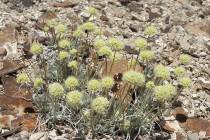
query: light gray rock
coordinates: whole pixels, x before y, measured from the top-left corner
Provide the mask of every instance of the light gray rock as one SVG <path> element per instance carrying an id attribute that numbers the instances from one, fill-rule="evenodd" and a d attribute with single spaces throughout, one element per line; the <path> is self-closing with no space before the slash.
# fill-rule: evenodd
<path id="1" fill-rule="evenodd" d="M 23 139 L 29 139 L 29 133 L 26 131 L 21 131 L 19 134 L 22 140 Z"/>
<path id="2" fill-rule="evenodd" d="M 186 134 L 188 135 L 188 140 L 199 140 L 199 136 L 198 133 L 190 133 Z"/>
<path id="3" fill-rule="evenodd" d="M 38 132 L 33 134 L 32 134 L 29 139 L 30 140 L 40 140 L 44 137 L 47 137 L 45 135 L 47 134 L 44 132 Z"/>

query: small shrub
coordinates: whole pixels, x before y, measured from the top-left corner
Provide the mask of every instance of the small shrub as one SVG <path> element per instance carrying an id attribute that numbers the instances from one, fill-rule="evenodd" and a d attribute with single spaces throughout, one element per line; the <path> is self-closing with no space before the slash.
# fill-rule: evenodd
<path id="1" fill-rule="evenodd" d="M 136 57 L 133 53 L 129 58 L 124 50 L 124 44 L 122 40 L 112 37 L 106 40 L 101 28 L 94 23 L 89 21 L 80 25 L 74 30 L 68 29 L 66 25 L 55 19 L 47 21 L 44 31 L 46 33 L 46 37 L 50 38 L 49 44 L 43 45 L 36 41 L 31 45 L 31 52 L 38 56 L 36 60 L 41 72 L 34 77 L 41 77 L 30 80 L 28 75 L 24 73 L 17 76 L 17 83 L 29 85 L 33 83 L 33 92 L 42 94 L 41 98 L 35 97 L 34 101 L 39 109 L 44 115 L 43 119 L 48 120 L 50 124 L 55 124 L 59 121 L 63 121 L 68 125 L 75 129 L 79 130 L 78 134 L 85 135 L 90 131 L 95 138 L 100 134 L 106 134 L 116 136 L 118 131 L 125 135 L 132 134 L 137 130 L 141 130 L 141 133 L 148 133 L 155 119 L 163 113 L 173 102 L 180 94 L 181 90 L 190 86 L 192 82 L 186 75 L 187 74 L 183 64 L 187 64 L 192 59 L 187 55 L 180 55 L 180 64 L 183 66 L 177 66 L 173 72 L 177 78 L 181 86 L 172 85 L 171 73 L 167 67 L 154 61 L 155 53 L 148 48 L 152 48 L 145 38 L 149 39 L 158 33 L 156 28 L 152 26 L 147 27 L 143 33 L 147 36 L 135 40 L 134 44 L 139 53 Z M 111 74 L 114 63 L 120 63 L 120 59 L 124 59 L 128 62 L 127 71 L 122 74 L 122 80 L 119 78 L 116 82 Z M 89 7 L 88 11 L 92 16 L 96 14 L 95 9 Z M 144 68 L 141 72 L 136 70 L 137 65 Z M 70 31 L 69 30 L 73 33 L 71 38 L 65 34 Z M 105 73 L 101 74 L 104 70 L 104 64 L 106 69 Z M 111 64 L 108 71 L 108 63 L 112 63 Z M 116 85 L 120 89 L 114 90 Z"/>

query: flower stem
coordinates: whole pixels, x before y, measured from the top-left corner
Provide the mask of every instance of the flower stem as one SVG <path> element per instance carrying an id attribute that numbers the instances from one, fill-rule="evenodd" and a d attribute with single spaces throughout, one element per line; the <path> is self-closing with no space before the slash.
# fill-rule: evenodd
<path id="1" fill-rule="evenodd" d="M 116 55 L 116 51 L 114 51 L 114 54 L 112 62 L 110 68 L 109 74 L 110 74 L 115 60 Z"/>
<path id="2" fill-rule="evenodd" d="M 136 67 L 139 57 L 140 50 L 139 48 L 138 53 L 135 64 L 134 65 L 134 69 L 135 71 Z"/>

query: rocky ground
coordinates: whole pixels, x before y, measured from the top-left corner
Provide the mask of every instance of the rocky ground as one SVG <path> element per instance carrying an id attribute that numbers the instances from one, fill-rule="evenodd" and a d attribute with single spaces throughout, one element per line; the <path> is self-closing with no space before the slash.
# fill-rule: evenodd
<path id="1" fill-rule="evenodd" d="M 174 108 L 168 116 L 165 116 L 165 122 L 161 124 L 162 130 L 153 135 L 160 139 L 167 139 L 180 140 L 188 139 L 193 140 L 206 139 L 210 138 L 210 0 L 121 0 L 47 0 L 0 0 L 0 74 L 1 78 L 7 74 L 19 69 L 20 65 L 4 63 L 7 60 L 22 60 L 23 57 L 19 51 L 23 48 L 27 48 L 27 44 L 34 39 L 41 38 L 42 34 L 37 30 L 43 21 L 54 17 L 58 17 L 67 23 L 69 27 L 74 27 L 75 21 L 85 21 L 89 15 L 83 12 L 87 7 L 92 6 L 98 9 L 96 20 L 98 25 L 104 28 L 104 32 L 106 36 L 117 36 L 125 41 L 126 46 L 133 46 L 132 42 L 136 38 L 141 36 L 144 28 L 148 25 L 155 25 L 158 29 L 160 33 L 156 40 L 156 44 L 151 47 L 158 55 L 158 59 L 171 67 L 177 64 L 177 56 L 181 53 L 187 53 L 193 57 L 193 61 L 190 63 L 189 68 L 193 81 L 193 87 L 187 91 L 183 92 Z M 60 134 L 55 130 L 48 132 L 42 132 L 30 133 L 24 130 L 13 135 L 8 135 L 6 140 L 24 140 L 28 139 L 32 140 L 45 139 L 48 137 L 53 140 L 64 139 L 71 139 L 74 132 L 70 129 L 62 128 Z M 6 129 L 0 129 L 0 139 L 3 138 L 5 133 L 10 131 Z M 0 84 L 0 94 L 4 94 L 5 88 L 3 88 L 5 83 Z M 4 126 L 3 114 L 0 114 L 0 126 Z M 0 102 L 0 111 L 2 111 L 2 102 Z M 142 140 L 147 138 L 138 138 Z M 25 65 L 29 65 L 28 61 Z"/>

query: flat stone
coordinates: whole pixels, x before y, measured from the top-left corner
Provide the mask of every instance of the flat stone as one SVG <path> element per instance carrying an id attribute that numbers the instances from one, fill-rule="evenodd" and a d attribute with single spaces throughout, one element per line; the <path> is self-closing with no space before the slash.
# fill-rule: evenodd
<path id="1" fill-rule="evenodd" d="M 188 136 L 188 140 L 199 140 L 199 136 L 198 133 L 189 133 Z"/>
<path id="2" fill-rule="evenodd" d="M 4 61 L 0 61 L 0 76 L 2 76 L 16 71 L 24 67 L 24 65 L 17 61 L 13 61 L 5 60 Z"/>
<path id="3" fill-rule="evenodd" d="M 40 140 L 43 136 L 44 138 L 45 132 L 38 132 L 33 134 L 32 134 L 29 139 L 30 140 Z"/>
<path id="4" fill-rule="evenodd" d="M 174 120 L 175 121 L 164 121 L 166 122 L 162 125 L 164 129 L 170 133 L 180 131 L 181 129 L 180 125 L 179 125 L 178 121 Z"/>

